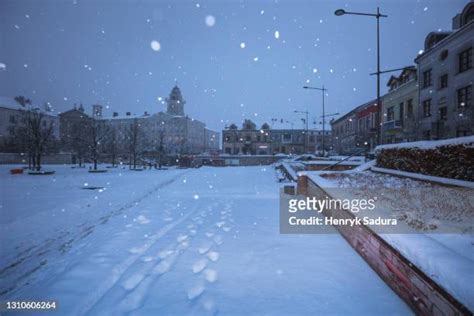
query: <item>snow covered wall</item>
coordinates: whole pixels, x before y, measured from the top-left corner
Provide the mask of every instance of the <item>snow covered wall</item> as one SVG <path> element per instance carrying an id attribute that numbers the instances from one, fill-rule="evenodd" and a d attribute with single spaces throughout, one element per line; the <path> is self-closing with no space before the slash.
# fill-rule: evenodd
<path id="1" fill-rule="evenodd" d="M 406 143 L 383 145 L 376 148 L 376 155 L 377 167 L 392 169 L 441 177 L 457 179 L 469 181 L 474 181 L 474 136 L 468 136 L 459 138 L 436 141 L 423 141 Z"/>

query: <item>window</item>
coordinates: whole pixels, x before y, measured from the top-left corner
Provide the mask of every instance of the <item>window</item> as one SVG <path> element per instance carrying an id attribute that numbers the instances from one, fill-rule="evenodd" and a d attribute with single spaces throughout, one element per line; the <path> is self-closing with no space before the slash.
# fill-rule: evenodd
<path id="1" fill-rule="evenodd" d="M 423 88 L 424 88 L 428 87 L 432 85 L 432 71 L 431 69 L 426 71 L 423 74 Z"/>
<path id="2" fill-rule="evenodd" d="M 472 86 L 467 86 L 463 88 L 457 90 L 457 100 L 458 108 L 461 109 L 471 105 L 472 97 Z"/>
<path id="3" fill-rule="evenodd" d="M 424 101 L 423 102 L 423 116 L 426 117 L 427 117 L 431 116 L 431 99 L 429 99 Z"/>
<path id="4" fill-rule="evenodd" d="M 423 130 L 422 136 L 423 134 L 423 139 L 426 140 L 430 140 L 431 136 L 431 134 L 430 130 L 425 130 L 424 132 Z"/>
<path id="5" fill-rule="evenodd" d="M 439 119 L 442 120 L 447 120 L 447 113 L 448 115 L 447 107 L 445 106 L 439 108 Z"/>
<path id="6" fill-rule="evenodd" d="M 469 131 L 465 130 L 457 130 L 456 133 L 456 137 L 459 137 L 470 136 L 470 135 Z"/>
<path id="7" fill-rule="evenodd" d="M 291 134 L 285 133 L 283 136 L 283 141 L 286 142 L 291 142 Z"/>
<path id="8" fill-rule="evenodd" d="M 472 47 L 469 47 L 469 48 L 461 52 L 458 57 L 459 59 L 459 73 L 463 72 L 472 68 Z"/>
<path id="9" fill-rule="evenodd" d="M 407 102 L 407 116 L 408 118 L 412 118 L 413 116 L 413 99 L 409 99 Z"/>
<path id="10" fill-rule="evenodd" d="M 448 74 L 443 74 L 445 75 L 440 76 L 439 81 L 439 89 L 442 89 L 448 87 Z"/>
<path id="11" fill-rule="evenodd" d="M 9 122 L 14 124 L 15 122 L 16 124 L 16 119 L 14 115 L 10 115 L 9 120 Z"/>
<path id="12" fill-rule="evenodd" d="M 393 107 L 389 107 L 387 110 L 387 121 L 391 121 L 394 120 L 394 107 L 392 106 Z"/>
<path id="13" fill-rule="evenodd" d="M 257 141 L 260 142 L 261 140 L 261 136 L 259 135 L 257 135 Z"/>

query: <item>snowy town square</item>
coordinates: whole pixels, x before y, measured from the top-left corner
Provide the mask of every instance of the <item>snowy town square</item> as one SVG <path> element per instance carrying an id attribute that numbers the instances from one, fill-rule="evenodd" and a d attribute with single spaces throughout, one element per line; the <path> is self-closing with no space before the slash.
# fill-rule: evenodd
<path id="1" fill-rule="evenodd" d="M 474 0 L 375 1 L 211 0 L 0 0 L 0 315 L 283 315 L 474 315 L 474 110 L 473 91 Z"/>

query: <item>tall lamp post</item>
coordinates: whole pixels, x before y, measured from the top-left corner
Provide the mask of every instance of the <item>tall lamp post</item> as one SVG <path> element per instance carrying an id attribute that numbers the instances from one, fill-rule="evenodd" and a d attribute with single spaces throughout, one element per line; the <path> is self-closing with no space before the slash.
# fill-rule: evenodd
<path id="1" fill-rule="evenodd" d="M 380 73 L 381 75 L 380 66 L 380 28 L 379 26 L 381 17 L 389 17 L 380 13 L 379 7 L 377 7 L 377 13 L 371 13 L 349 12 L 343 9 L 339 9 L 334 12 L 335 16 L 350 15 L 357 15 L 364 16 L 375 17 L 377 21 L 377 70 L 375 74 L 377 75 L 377 106 L 379 110 L 379 114 L 381 112 L 380 103 Z M 378 141 L 380 144 L 380 125 L 377 130 L 379 130 L 378 137 Z"/>
<path id="2" fill-rule="evenodd" d="M 326 118 L 325 111 L 325 92 L 328 90 L 324 88 L 324 84 L 321 88 L 317 87 L 303 86 L 304 89 L 307 89 L 318 90 L 322 92 L 322 114 L 323 112 L 322 119 L 323 130 L 322 141 L 322 154 L 324 157 L 325 149 L 325 116 Z"/>
<path id="3" fill-rule="evenodd" d="M 307 152 L 307 148 L 308 130 L 308 119 L 309 113 L 306 109 L 306 111 L 302 111 L 294 110 L 294 113 L 302 113 L 306 115 L 305 124 L 305 135 L 304 150 L 306 154 Z"/>

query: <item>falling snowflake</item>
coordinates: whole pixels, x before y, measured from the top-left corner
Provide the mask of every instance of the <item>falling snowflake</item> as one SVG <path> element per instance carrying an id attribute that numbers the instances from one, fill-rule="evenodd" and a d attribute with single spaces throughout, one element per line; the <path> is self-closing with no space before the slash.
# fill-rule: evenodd
<path id="1" fill-rule="evenodd" d="M 14 25 L 15 29 L 20 29 L 19 25 L 15 25 L 17 24 Z"/>
<path id="2" fill-rule="evenodd" d="M 256 63 L 259 59 L 259 57 L 254 57 L 253 59 Z"/>
<path id="3" fill-rule="evenodd" d="M 196 200 L 200 199 L 199 198 L 199 195 L 197 194 L 196 194 L 192 197 Z"/>
<path id="4" fill-rule="evenodd" d="M 264 10 L 261 10 L 260 13 L 262 16 L 264 14 Z"/>
<path id="5" fill-rule="evenodd" d="M 246 47 L 246 46 L 245 42 L 241 42 L 240 44 L 240 48 L 242 48 L 242 49 Z"/>
<path id="6" fill-rule="evenodd" d="M 161 49 L 161 45 L 158 41 L 154 40 L 152 41 L 151 41 L 150 45 L 153 50 L 156 51 L 160 51 Z"/>
<path id="7" fill-rule="evenodd" d="M 208 27 L 212 27 L 214 26 L 216 21 L 214 16 L 210 15 L 207 15 L 205 19 L 205 22 Z"/>
<path id="8" fill-rule="evenodd" d="M 428 7 L 424 7 L 424 11 L 427 11 L 428 9 Z"/>
<path id="9" fill-rule="evenodd" d="M 6 64 L 2 63 L 0 63 L 0 69 L 2 70 L 6 70 Z"/>
<path id="10" fill-rule="evenodd" d="M 318 71 L 318 69 L 317 68 L 313 68 L 313 73 L 317 73 Z"/>
<path id="11" fill-rule="evenodd" d="M 418 54 L 420 55 L 423 54 L 424 50 L 420 49 L 422 50 L 419 50 Z"/>
<path id="12" fill-rule="evenodd" d="M 24 68 L 28 68 L 28 64 L 24 64 Z"/>
<path id="13" fill-rule="evenodd" d="M 198 3 L 196 3 L 196 7 L 199 8 L 200 8 L 200 4 Z"/>
<path id="14" fill-rule="evenodd" d="M 275 39 L 279 39 L 280 35 L 279 31 L 275 31 L 274 34 Z"/>

